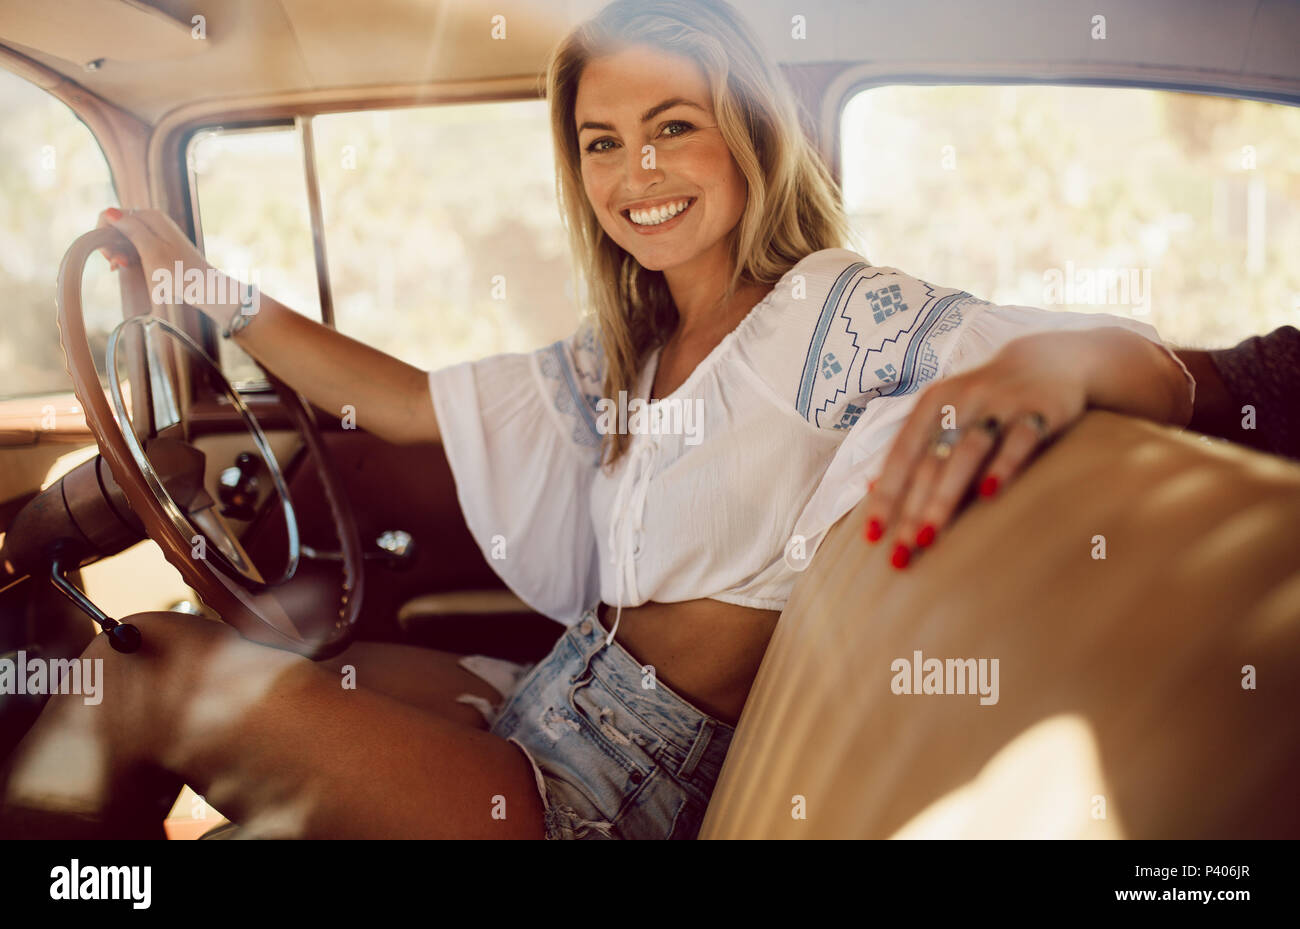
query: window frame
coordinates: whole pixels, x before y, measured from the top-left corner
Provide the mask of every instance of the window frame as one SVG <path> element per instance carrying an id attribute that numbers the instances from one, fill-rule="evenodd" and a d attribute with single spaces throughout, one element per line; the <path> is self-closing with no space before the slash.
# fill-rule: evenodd
<path id="1" fill-rule="evenodd" d="M 0 449 L 35 444 L 42 441 L 83 442 L 91 433 L 75 402 L 75 392 L 70 387 L 66 390 L 51 392 L 47 391 L 9 396 L 0 395 Z M 121 148 L 106 147 L 101 132 L 113 139 L 114 127 L 106 120 L 99 97 L 87 98 L 60 82 L 48 83 L 53 72 L 29 60 L 15 58 L 10 50 L 0 46 L 0 70 L 62 105 L 85 130 L 103 160 L 115 201 L 120 207 L 123 202 L 123 170 L 125 166 Z M 76 407 L 78 412 L 67 412 L 58 419 L 62 423 L 51 430 L 31 425 L 41 420 L 41 412 L 47 405 Z"/>
<path id="2" fill-rule="evenodd" d="M 203 134 L 219 130 L 226 132 L 294 128 L 299 132 L 302 146 L 304 179 L 306 184 L 323 324 L 336 329 L 320 199 L 319 179 L 316 168 L 312 122 L 316 116 L 344 113 L 367 113 L 447 106 L 545 100 L 535 88 L 521 87 L 517 89 L 484 93 L 448 94 L 421 99 L 337 101 L 327 101 L 315 106 L 288 107 L 281 113 L 260 117 L 196 120 L 185 124 L 177 133 L 174 154 L 183 184 L 181 200 L 186 230 L 201 252 L 205 254 L 195 178 L 189 168 L 193 146 Z M 220 335 L 214 322 L 201 315 L 196 340 L 212 358 L 218 358 Z M 275 395 L 269 383 L 264 381 L 239 387 L 239 395 L 268 400 Z"/>
<path id="3" fill-rule="evenodd" d="M 545 99 L 534 79 L 515 78 L 497 82 L 504 85 L 488 90 L 477 84 L 407 89 L 391 94 L 358 94 L 351 99 L 314 94 L 293 95 L 301 99 L 271 104 L 255 100 L 217 107 L 203 115 L 179 114 L 157 126 L 165 148 L 170 147 L 180 183 L 178 191 L 186 228 L 202 252 L 202 231 L 194 179 L 189 170 L 190 149 L 198 135 L 218 129 L 228 131 L 302 127 L 310 134 L 311 121 L 318 115 L 403 110 L 436 106 L 538 100 Z M 1259 79 L 1248 79 L 1237 86 L 1188 81 L 1184 72 L 1166 68 L 1149 75 L 1107 76 L 1077 72 L 1046 73 L 1041 65 L 1028 65 L 1020 72 L 1002 65 L 995 70 L 967 69 L 952 73 L 898 69 L 894 66 L 860 62 L 845 65 L 820 85 L 818 145 L 837 183 L 842 183 L 841 145 L 844 108 L 857 93 L 886 86 L 1033 85 L 1070 87 L 1087 86 L 1171 91 L 1300 106 L 1300 93 L 1286 90 L 1280 80 L 1275 90 Z M 315 190 L 315 207 L 309 192 L 309 210 L 312 214 L 313 248 L 317 258 L 318 286 L 322 288 L 322 322 L 335 328 L 332 316 L 325 322 L 326 306 L 333 306 L 327 267 L 322 281 L 323 229 L 319 228 L 319 185 L 313 154 L 303 142 L 304 175 L 309 191 Z M 213 322 L 201 316 L 196 339 L 215 358 L 220 336 Z M 269 385 L 241 387 L 241 394 L 270 399 L 272 390 Z"/>
<path id="4" fill-rule="evenodd" d="M 832 77 L 823 87 L 823 102 L 819 141 L 833 178 L 840 190 L 842 203 L 843 174 L 842 155 L 844 113 L 850 101 L 860 93 L 886 87 L 909 86 L 972 86 L 995 87 L 1015 86 L 1086 87 L 1159 91 L 1194 94 L 1224 99 L 1272 103 L 1300 109 L 1300 91 L 1272 90 L 1253 84 L 1231 87 L 1191 82 L 1156 76 L 1146 79 L 1118 77 L 1055 75 L 1046 76 L 1019 74 L 1004 71 L 953 75 L 936 75 L 917 72 L 880 70 L 877 66 L 864 63 L 850 66 Z"/>
<path id="5" fill-rule="evenodd" d="M 294 128 L 295 123 L 292 117 L 248 120 L 230 120 L 192 127 L 185 132 L 177 148 L 180 176 L 185 182 L 185 195 L 181 200 L 185 229 L 200 252 L 206 256 L 206 249 L 203 235 L 196 176 L 190 169 L 191 161 L 195 154 L 195 148 L 204 135 L 215 132 L 232 133 L 260 132 L 274 129 L 281 130 Z M 196 341 L 211 358 L 219 360 L 219 335 L 215 322 L 197 313 L 199 330 Z M 241 393 L 266 393 L 271 391 L 270 384 L 264 381 L 262 386 L 241 389 Z M 197 389 L 199 385 L 193 382 L 192 389 Z"/>
<path id="6" fill-rule="evenodd" d="M 821 142 L 837 185 L 843 183 L 841 156 L 844 112 L 849 102 L 859 93 L 889 86 L 1022 86 L 1089 87 L 1148 90 L 1188 93 L 1231 99 L 1256 101 L 1300 107 L 1300 92 L 1276 91 L 1253 86 L 1230 87 L 1184 81 L 1176 78 L 1152 77 L 1145 79 L 1072 74 L 1053 75 L 1016 73 L 1012 71 L 966 72 L 948 75 L 922 72 L 879 70 L 877 66 L 865 63 L 850 66 L 833 77 L 824 87 L 821 128 Z"/>

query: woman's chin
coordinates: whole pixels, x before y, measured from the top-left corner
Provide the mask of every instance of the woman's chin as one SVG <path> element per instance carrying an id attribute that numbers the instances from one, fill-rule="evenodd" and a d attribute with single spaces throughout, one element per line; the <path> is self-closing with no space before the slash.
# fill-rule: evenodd
<path id="1" fill-rule="evenodd" d="M 669 248 L 651 247 L 645 247 L 644 243 L 633 243 L 641 247 L 626 249 L 645 270 L 664 272 L 688 263 L 698 253 L 678 247 Z"/>

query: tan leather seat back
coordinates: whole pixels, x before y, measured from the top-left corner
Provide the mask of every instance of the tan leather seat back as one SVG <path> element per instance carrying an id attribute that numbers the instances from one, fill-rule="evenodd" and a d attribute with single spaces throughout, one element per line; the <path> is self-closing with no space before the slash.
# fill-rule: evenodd
<path id="1" fill-rule="evenodd" d="M 862 505 L 833 529 L 797 586 L 769 646 L 703 826 L 701 838 L 951 836 L 974 837 L 1207 837 L 1300 835 L 1300 538 L 1300 468 L 1287 461 L 1108 412 L 1091 411 L 994 500 L 976 502 L 903 572 L 890 567 L 885 546 L 864 543 Z M 997 691 L 980 685 L 975 663 L 948 666 L 947 659 L 997 659 Z M 933 687 L 966 693 L 894 693 L 924 682 L 929 658 L 943 662 Z M 994 665 L 986 660 L 984 684 L 991 684 Z"/>

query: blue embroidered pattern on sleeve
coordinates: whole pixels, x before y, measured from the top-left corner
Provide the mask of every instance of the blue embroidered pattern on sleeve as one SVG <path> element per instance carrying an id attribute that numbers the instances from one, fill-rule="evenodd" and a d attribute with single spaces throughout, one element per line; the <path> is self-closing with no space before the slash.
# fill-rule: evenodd
<path id="1" fill-rule="evenodd" d="M 906 395 L 937 375 L 942 337 L 962 327 L 967 308 L 987 303 L 967 293 L 936 287 L 915 279 L 907 279 L 908 291 L 900 287 L 898 271 L 855 262 L 839 275 L 824 302 L 808 347 L 796 399 L 797 413 L 819 428 L 848 431 L 859 419 L 869 402 L 877 396 Z"/>
<path id="2" fill-rule="evenodd" d="M 539 369 L 547 381 L 551 383 L 551 398 L 554 408 L 572 424 L 571 438 L 576 446 L 599 450 L 602 440 L 596 428 L 596 415 L 603 375 L 603 349 L 592 328 L 584 326 L 572 340 L 559 340 L 541 351 L 538 356 Z"/>

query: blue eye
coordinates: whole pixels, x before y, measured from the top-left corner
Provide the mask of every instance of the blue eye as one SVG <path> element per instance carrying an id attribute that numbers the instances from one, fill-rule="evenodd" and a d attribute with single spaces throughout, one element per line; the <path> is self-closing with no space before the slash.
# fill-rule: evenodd
<path id="1" fill-rule="evenodd" d="M 598 154 L 610 151 L 610 148 L 597 148 L 606 143 L 614 146 L 614 140 L 606 138 L 600 138 L 590 143 L 585 147 L 585 151 L 590 154 Z"/>
<path id="2" fill-rule="evenodd" d="M 682 127 L 682 131 L 670 133 L 673 136 L 679 136 L 694 129 L 693 125 L 685 121 L 679 120 L 675 120 L 665 124 L 663 132 L 667 133 L 671 127 Z"/>

